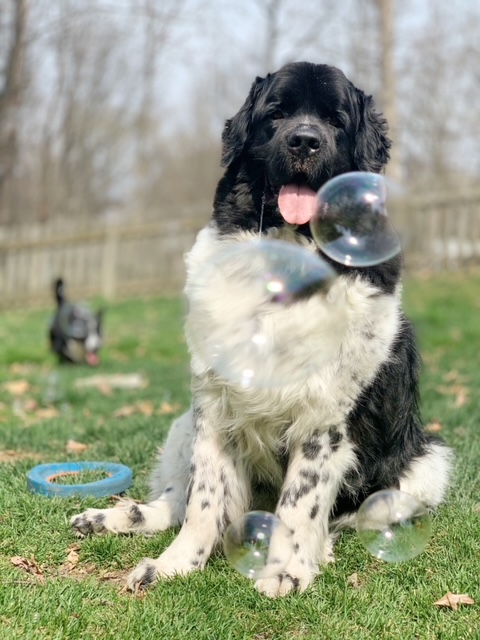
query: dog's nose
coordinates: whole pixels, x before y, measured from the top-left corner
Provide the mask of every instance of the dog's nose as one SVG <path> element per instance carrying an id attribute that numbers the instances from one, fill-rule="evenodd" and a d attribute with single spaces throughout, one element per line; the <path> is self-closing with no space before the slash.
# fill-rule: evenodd
<path id="1" fill-rule="evenodd" d="M 315 154 L 319 151 L 321 144 L 320 136 L 316 129 L 308 125 L 302 125 L 289 134 L 287 141 L 288 148 L 290 152 L 302 158 L 306 158 Z"/>

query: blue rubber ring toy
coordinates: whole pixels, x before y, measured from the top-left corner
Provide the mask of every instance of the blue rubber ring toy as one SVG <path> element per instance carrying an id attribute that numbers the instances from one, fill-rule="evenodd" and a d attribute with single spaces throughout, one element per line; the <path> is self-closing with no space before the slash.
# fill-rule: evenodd
<path id="1" fill-rule="evenodd" d="M 122 493 L 132 485 L 132 472 L 130 468 L 121 464 L 106 462 L 99 462 L 81 461 L 79 462 L 71 462 L 44 464 L 34 467 L 27 475 L 27 484 L 30 491 L 49 497 L 61 497 L 82 496 L 104 497 Z M 109 477 L 93 482 L 74 485 L 63 485 L 54 482 L 55 478 L 93 470 L 105 471 Z"/>

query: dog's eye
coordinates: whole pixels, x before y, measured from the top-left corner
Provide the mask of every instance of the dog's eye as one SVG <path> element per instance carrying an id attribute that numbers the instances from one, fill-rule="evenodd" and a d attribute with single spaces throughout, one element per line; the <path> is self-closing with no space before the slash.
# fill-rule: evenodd
<path id="1" fill-rule="evenodd" d="M 340 120 L 337 116 L 332 115 L 332 116 L 327 117 L 326 120 L 328 123 L 329 124 L 336 128 L 341 128 L 342 124 Z"/>
<path id="2" fill-rule="evenodd" d="M 284 114 L 280 109 L 276 109 L 272 114 L 272 119 L 277 120 L 284 119 Z"/>

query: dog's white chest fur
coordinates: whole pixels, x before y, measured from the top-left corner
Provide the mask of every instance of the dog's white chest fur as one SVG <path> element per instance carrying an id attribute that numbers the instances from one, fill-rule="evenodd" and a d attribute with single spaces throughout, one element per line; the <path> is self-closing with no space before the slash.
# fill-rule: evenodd
<path id="1" fill-rule="evenodd" d="M 264 303 L 262 291 L 253 286 L 247 264 L 216 280 L 216 269 L 208 270 L 209 263 L 214 262 L 216 252 L 225 251 L 241 242 L 255 241 L 255 235 L 247 232 L 221 239 L 212 224 L 201 231 L 193 248 L 187 258 L 187 282 L 185 290 L 190 303 L 190 312 L 186 324 L 186 334 L 191 353 L 194 392 L 201 395 L 201 406 L 210 405 L 216 414 L 215 427 L 235 441 L 235 446 L 257 471 L 258 475 L 277 476 L 279 472 L 274 463 L 283 447 L 289 448 L 307 433 L 316 429 L 324 430 L 343 422 L 362 389 L 372 380 L 381 365 L 389 359 L 392 343 L 399 328 L 399 295 L 386 295 L 360 278 L 338 277 L 327 293 L 321 292 L 287 306 L 278 305 L 268 313 L 266 330 L 278 337 L 278 341 L 287 356 L 292 375 L 280 384 L 244 387 L 211 371 L 208 357 L 198 340 L 198 336 L 207 335 L 209 340 L 218 333 L 220 343 L 239 330 L 239 322 L 255 313 Z M 302 244 L 306 250 L 315 251 L 314 244 L 285 228 L 271 231 L 269 237 Z M 311 362 L 305 360 L 305 345 L 311 345 Z M 199 285 L 206 272 L 209 278 L 208 286 Z"/>

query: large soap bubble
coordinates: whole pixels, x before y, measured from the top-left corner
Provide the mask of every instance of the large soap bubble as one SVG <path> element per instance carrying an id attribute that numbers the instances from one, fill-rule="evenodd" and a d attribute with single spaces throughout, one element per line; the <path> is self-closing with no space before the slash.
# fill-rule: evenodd
<path id="1" fill-rule="evenodd" d="M 359 508 L 357 515 L 357 530 L 359 538 L 368 551 L 376 557 L 387 562 L 400 562 L 409 560 L 420 554 L 428 543 L 431 533 L 431 525 L 430 516 L 426 507 L 420 501 L 410 494 L 397 490 L 381 490 L 368 497 Z"/>
<path id="2" fill-rule="evenodd" d="M 317 194 L 317 209 L 310 222 L 312 234 L 322 251 L 332 259 L 339 263 L 355 267 L 371 266 L 386 261 L 400 252 L 400 240 L 387 215 L 386 206 L 387 192 L 384 179 L 380 174 L 365 172 L 350 172 L 335 177 L 324 184 Z"/>
<path id="3" fill-rule="evenodd" d="M 286 526 L 278 517 L 271 513 L 263 511 L 253 511 L 242 516 L 229 525 L 224 536 L 224 551 L 227 558 L 237 571 L 252 579 L 267 578 L 279 574 L 286 566 L 293 552 L 292 534 Z"/>
<path id="4" fill-rule="evenodd" d="M 201 266 L 187 284 L 189 307 L 186 329 L 188 343 L 205 364 L 226 380 L 237 383 L 244 387 L 274 387 L 305 378 L 325 364 L 337 352 L 345 324 L 345 305 L 329 291 L 336 276 L 332 268 L 315 253 L 296 244 L 278 240 L 256 240 L 244 242 L 225 242 L 222 248 Z M 308 307 L 312 297 L 320 301 L 313 310 Z M 302 341 L 301 337 L 307 334 L 310 340 Z"/>

